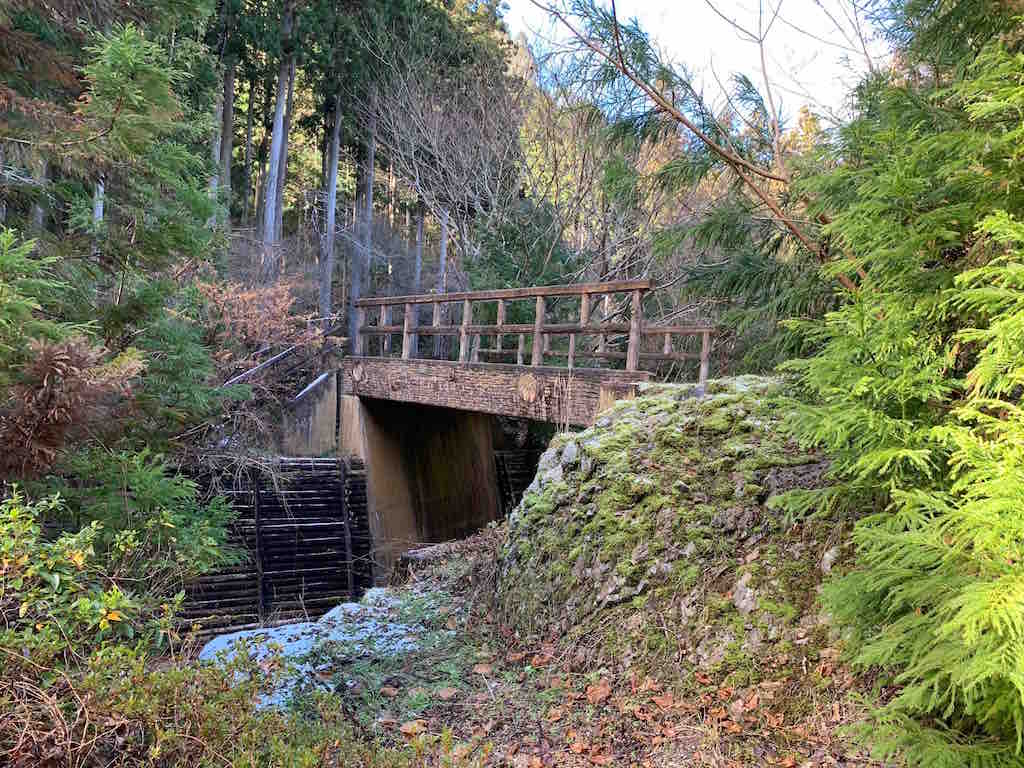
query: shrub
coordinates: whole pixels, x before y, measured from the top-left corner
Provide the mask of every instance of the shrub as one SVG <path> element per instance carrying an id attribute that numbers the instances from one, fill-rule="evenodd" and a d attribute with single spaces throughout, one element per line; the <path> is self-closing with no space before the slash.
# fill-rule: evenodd
<path id="1" fill-rule="evenodd" d="M 62 499 L 53 497 L 30 503 L 17 492 L 0 502 L 0 727 L 0 764 L 21 768 L 68 766 L 112 768 L 206 766 L 257 766 L 292 768 L 359 765 L 368 768 L 410 768 L 414 766 L 468 766 L 472 763 L 456 755 L 450 738 L 421 736 L 406 748 L 381 748 L 356 731 L 337 696 L 313 694 L 300 711 L 259 709 L 260 692 L 273 686 L 283 666 L 253 662 L 246 653 L 237 653 L 229 664 L 200 666 L 191 662 L 175 626 L 174 611 L 181 595 L 164 600 L 145 578 L 126 578 L 119 549 L 103 544 L 107 527 L 97 519 L 78 531 L 47 538 L 41 521 L 64 514 Z M 143 527 L 136 532 L 139 547 L 152 553 L 173 545 L 165 540 L 159 547 L 149 540 L 154 530 Z"/>
<path id="2" fill-rule="evenodd" d="M 846 633 L 855 664 L 884 672 L 895 691 L 863 731 L 881 757 L 899 754 L 917 766 L 1019 766 L 1024 764 L 1024 410 L 1024 229 L 1018 217 L 1024 212 L 1021 165 L 1012 162 L 1024 139 L 1019 110 L 1024 102 L 1024 55 L 991 43 L 958 84 L 931 94 L 931 103 L 901 86 L 884 87 L 846 135 L 851 156 L 839 169 L 809 182 L 838 208 L 828 230 L 865 274 L 857 295 L 810 332 L 821 348 L 815 357 L 791 363 L 807 390 L 807 403 L 797 406 L 790 425 L 803 440 L 826 446 L 833 459 L 832 485 L 818 501 L 869 513 L 856 524 L 857 569 L 828 586 L 825 602 Z"/>

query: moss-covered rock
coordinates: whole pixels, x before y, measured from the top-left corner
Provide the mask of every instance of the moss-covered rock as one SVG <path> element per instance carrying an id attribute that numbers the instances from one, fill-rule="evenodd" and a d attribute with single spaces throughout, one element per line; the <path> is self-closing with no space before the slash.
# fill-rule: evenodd
<path id="1" fill-rule="evenodd" d="M 802 450 L 782 434 L 778 380 L 743 377 L 708 383 L 705 393 L 690 385 L 651 385 L 638 398 L 619 402 L 584 432 L 556 436 L 541 461 L 536 479 L 509 520 L 508 537 L 500 553 L 498 601 L 506 621 L 522 635 L 559 639 L 581 666 L 596 662 L 615 667 L 664 672 L 668 663 L 685 678 L 687 670 L 718 673 L 740 687 L 765 679 L 766 671 L 791 661 L 805 667 L 829 639 L 827 629 L 820 624 L 816 599 L 823 554 L 844 543 L 840 529 L 833 521 L 817 520 L 786 526 L 772 504 L 773 497 L 792 488 L 815 488 L 825 467 L 820 457 Z"/>

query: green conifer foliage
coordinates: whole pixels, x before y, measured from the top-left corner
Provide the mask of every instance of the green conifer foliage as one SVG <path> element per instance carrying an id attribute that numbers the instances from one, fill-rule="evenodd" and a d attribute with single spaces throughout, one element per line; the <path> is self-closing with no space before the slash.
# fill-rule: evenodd
<path id="1" fill-rule="evenodd" d="M 845 160 L 829 173 L 804 180 L 806 190 L 832 216 L 825 232 L 864 275 L 857 293 L 819 323 L 801 328 L 820 350 L 815 356 L 789 363 L 806 389 L 806 402 L 796 405 L 790 424 L 801 439 L 824 445 L 833 457 L 833 486 L 812 497 L 806 494 L 789 499 L 793 512 L 804 512 L 816 503 L 871 510 L 856 523 L 857 566 L 826 589 L 825 602 L 846 633 L 856 666 L 881 669 L 897 693 L 876 711 L 864 734 L 880 755 L 901 754 L 914 766 L 1024 766 L 1024 411 L 1021 406 L 1024 363 L 1024 173 L 1019 159 L 1024 141 L 1024 55 L 994 40 L 965 69 L 963 78 L 925 93 L 890 84 L 868 88 L 862 116 L 843 133 Z"/>

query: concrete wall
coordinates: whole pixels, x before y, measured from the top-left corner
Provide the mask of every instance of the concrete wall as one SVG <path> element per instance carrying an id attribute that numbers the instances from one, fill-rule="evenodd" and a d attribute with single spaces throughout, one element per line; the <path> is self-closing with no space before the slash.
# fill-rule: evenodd
<path id="1" fill-rule="evenodd" d="M 340 406 L 340 452 L 359 455 L 367 466 L 368 504 L 379 578 L 386 578 L 400 553 L 416 544 L 448 540 L 469 534 L 499 517 L 500 506 L 494 458 L 492 417 L 482 414 L 343 395 Z"/>
<path id="2" fill-rule="evenodd" d="M 315 457 L 333 455 L 337 449 L 336 430 L 338 401 L 337 372 L 331 372 L 316 380 L 293 401 L 287 404 L 283 409 L 279 451 L 282 455 L 298 457 L 311 456 Z"/>

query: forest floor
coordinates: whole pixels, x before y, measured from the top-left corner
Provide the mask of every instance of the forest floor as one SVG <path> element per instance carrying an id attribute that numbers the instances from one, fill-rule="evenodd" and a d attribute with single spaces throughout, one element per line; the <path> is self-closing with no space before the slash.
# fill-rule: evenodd
<path id="1" fill-rule="evenodd" d="M 467 765 L 501 765 L 531 768 L 556 765 L 566 768 L 600 765 L 669 766 L 875 766 L 841 737 L 841 728 L 857 720 L 859 710 L 854 700 L 859 683 L 832 658 L 822 673 L 838 683 L 821 690 L 802 690 L 799 683 L 784 677 L 741 692 L 721 686 L 708 676 L 687 684 L 669 667 L 660 674 L 610 673 L 608 669 L 575 670 L 565 654 L 556 654 L 556 640 L 523 643 L 514 627 L 502 626 L 492 610 L 495 556 L 500 529 L 485 532 L 469 539 L 424 550 L 393 589 L 397 619 L 412 629 L 417 650 L 383 658 L 318 660 L 321 680 L 343 695 L 351 717 L 365 737 L 391 747 L 409 743 L 414 749 L 435 736 L 447 744 L 446 752 Z M 806 697 L 810 714 L 797 721 L 786 720 L 790 697 Z"/>

